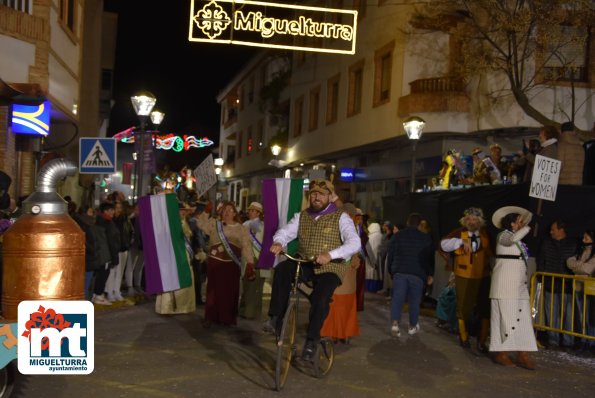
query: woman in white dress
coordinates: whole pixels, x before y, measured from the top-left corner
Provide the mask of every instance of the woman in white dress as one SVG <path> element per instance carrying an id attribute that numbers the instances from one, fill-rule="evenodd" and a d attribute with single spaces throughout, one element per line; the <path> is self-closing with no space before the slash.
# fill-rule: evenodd
<path id="1" fill-rule="evenodd" d="M 535 365 L 527 352 L 537 351 L 537 347 L 532 324 L 529 298 L 527 269 L 528 251 L 526 246 L 521 240 L 531 231 L 528 225 L 533 215 L 525 209 L 513 206 L 507 206 L 497 210 L 492 217 L 493 224 L 498 228 L 502 229 L 497 238 L 496 251 L 496 261 L 492 276 L 490 293 L 491 305 L 491 334 L 489 351 L 495 354 L 494 361 L 499 364 L 513 368 L 515 364 L 509 356 L 509 352 L 518 352 L 516 359 L 516 365 L 531 370 L 535 369 Z"/>

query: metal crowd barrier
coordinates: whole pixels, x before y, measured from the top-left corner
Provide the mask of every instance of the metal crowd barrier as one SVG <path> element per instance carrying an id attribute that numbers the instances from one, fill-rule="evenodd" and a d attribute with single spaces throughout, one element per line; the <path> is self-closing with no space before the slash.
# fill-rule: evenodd
<path id="1" fill-rule="evenodd" d="M 587 335 L 587 326 L 590 319 L 592 327 L 595 322 L 595 300 L 595 278 L 575 275 L 559 274 L 543 272 L 534 272 L 531 278 L 530 296 L 534 329 L 539 330 L 557 332 L 586 339 L 595 340 L 595 335 Z M 560 302 L 557 316 L 558 322 L 554 325 L 553 318 L 556 297 Z M 570 315 L 570 328 L 566 327 L 564 320 Z M 550 319 L 546 319 L 546 305 L 549 309 Z M 549 291 L 549 300 L 545 301 L 545 295 Z M 564 312 L 570 304 L 570 314 Z M 582 298 L 582 305 L 578 305 L 578 298 Z"/>

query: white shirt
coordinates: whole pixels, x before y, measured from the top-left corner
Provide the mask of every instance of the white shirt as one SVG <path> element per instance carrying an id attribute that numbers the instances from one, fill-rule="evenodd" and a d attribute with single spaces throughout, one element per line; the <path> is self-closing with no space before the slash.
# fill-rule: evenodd
<path id="1" fill-rule="evenodd" d="M 346 213 L 342 213 L 339 222 L 340 234 L 343 244 L 337 248 L 330 251 L 329 252 L 331 259 L 342 259 L 349 260 L 354 254 L 358 253 L 361 246 L 361 241 L 358 235 L 353 221 Z M 296 213 L 292 219 L 283 227 L 276 232 L 273 238 L 273 242 L 281 244 L 285 248 L 288 243 L 297 238 L 299 226 L 300 214 L 302 213 Z M 318 219 L 320 216 L 314 218 Z"/>
<path id="2" fill-rule="evenodd" d="M 460 238 L 454 237 L 449 239 L 445 239 L 441 241 L 441 246 L 442 250 L 446 252 L 450 252 L 454 251 L 459 248 L 463 245 L 463 240 Z M 478 250 L 481 245 L 479 231 L 473 232 L 467 231 L 470 238 L 473 235 L 475 235 L 477 240 L 473 246 L 471 251 L 475 252 Z"/>

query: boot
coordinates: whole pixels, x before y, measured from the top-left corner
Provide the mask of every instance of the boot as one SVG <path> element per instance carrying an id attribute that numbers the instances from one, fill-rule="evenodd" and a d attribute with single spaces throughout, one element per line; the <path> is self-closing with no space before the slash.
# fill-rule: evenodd
<path id="1" fill-rule="evenodd" d="M 509 357 L 507 352 L 502 351 L 497 353 L 495 357 L 493 358 L 494 362 L 506 367 L 516 367 L 516 366 Z"/>
<path id="2" fill-rule="evenodd" d="M 486 342 L 489 335 L 490 325 L 490 320 L 488 319 L 482 319 L 481 322 L 480 332 L 479 333 L 477 347 L 478 351 L 483 353 L 486 354 L 489 352 L 487 345 L 486 347 Z"/>
<path id="3" fill-rule="evenodd" d="M 458 319 L 459 339 L 459 341 L 460 345 L 464 348 L 468 348 L 470 347 L 469 338 L 468 331 L 467 333 L 465 321 L 462 319 Z"/>
<path id="4" fill-rule="evenodd" d="M 536 366 L 534 362 L 529 356 L 528 352 L 518 352 L 517 358 L 517 362 L 518 366 L 522 367 L 529 370 L 535 370 Z"/>

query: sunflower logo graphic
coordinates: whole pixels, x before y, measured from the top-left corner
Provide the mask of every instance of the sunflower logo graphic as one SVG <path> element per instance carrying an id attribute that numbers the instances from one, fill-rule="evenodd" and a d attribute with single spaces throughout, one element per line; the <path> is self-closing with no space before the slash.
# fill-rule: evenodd
<path id="1" fill-rule="evenodd" d="M 193 20 L 197 27 L 211 40 L 221 35 L 223 32 L 232 22 L 228 15 L 221 6 L 217 4 L 215 0 L 213 0 L 200 9 L 193 18 Z"/>

